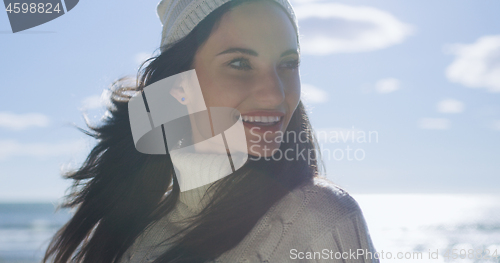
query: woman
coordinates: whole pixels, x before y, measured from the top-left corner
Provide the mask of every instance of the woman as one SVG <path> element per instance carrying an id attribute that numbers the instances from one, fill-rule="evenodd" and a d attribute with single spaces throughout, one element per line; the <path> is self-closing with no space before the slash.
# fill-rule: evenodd
<path id="1" fill-rule="evenodd" d="M 133 87 L 126 87 L 119 81 L 113 90 L 111 114 L 100 127 L 90 127 L 95 133 L 83 131 L 99 140 L 80 169 L 65 176 L 75 180 L 72 192 L 63 207 L 77 207 L 74 217 L 53 237 L 43 261 L 62 262 L 287 262 L 379 262 L 372 256 L 375 252 L 359 206 L 346 192 L 319 176 L 315 138 L 300 98 L 299 53 L 298 29 L 293 10 L 287 1 L 252 0 L 216 1 L 160 1 L 158 12 L 163 24 L 161 54 L 149 60 L 147 67 L 140 72 L 139 83 Z M 167 100 L 191 126 L 191 132 L 180 136 L 180 145 L 172 147 L 169 140 L 160 143 L 172 151 L 165 156 L 139 153 L 131 130 L 128 103 L 139 90 L 146 99 L 149 86 L 166 78 L 191 71 L 196 72 L 206 109 L 221 107 L 237 109 L 243 121 L 248 157 L 242 166 L 227 173 L 224 167 L 230 154 L 197 147 L 194 153 L 178 153 L 173 149 L 183 149 L 182 145 L 195 146 L 204 139 L 195 136 L 196 124 L 189 86 L 171 88 Z M 207 177 L 216 178 L 193 187 L 183 187 L 185 181 L 197 182 Z M 170 134 L 167 126 L 161 126 L 163 134 Z M 278 139 L 280 134 L 292 134 Z"/>

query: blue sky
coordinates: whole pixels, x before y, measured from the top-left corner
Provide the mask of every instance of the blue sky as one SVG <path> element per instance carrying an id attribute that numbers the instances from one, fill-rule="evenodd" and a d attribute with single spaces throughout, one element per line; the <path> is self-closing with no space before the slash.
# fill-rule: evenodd
<path id="1" fill-rule="evenodd" d="M 303 0 L 292 2 L 297 14 L 302 37 L 302 59 L 301 70 L 302 84 L 313 128 L 330 136 L 321 142 L 323 150 L 338 154 L 324 159 L 328 178 L 353 193 L 474 193 L 495 192 L 500 182 L 500 60 L 500 2 L 492 0 L 468 1 L 396 1 L 382 0 L 318 1 Z M 71 182 L 60 177 L 61 170 L 80 164 L 95 142 L 69 125 L 69 122 L 84 128 L 83 111 L 87 111 L 92 122 L 97 122 L 104 111 L 100 103 L 101 94 L 114 80 L 127 75 L 134 76 L 140 61 L 151 55 L 160 43 L 161 25 L 155 13 L 157 1 L 113 1 L 82 1 L 72 10 L 61 17 L 32 29 L 12 34 L 6 12 L 0 12 L 0 201 L 32 201 L 55 200 L 61 197 Z M 370 132 L 378 134 L 378 139 L 370 142 L 357 142 L 361 135 Z M 347 138 L 348 142 L 333 142 L 334 134 Z M 352 148 L 351 160 L 347 160 L 347 147 Z M 352 156 L 356 149 L 359 161 Z"/>

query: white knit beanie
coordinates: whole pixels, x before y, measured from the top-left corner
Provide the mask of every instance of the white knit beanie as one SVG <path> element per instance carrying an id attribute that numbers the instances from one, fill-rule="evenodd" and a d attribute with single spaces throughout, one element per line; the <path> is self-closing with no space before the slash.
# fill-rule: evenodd
<path id="1" fill-rule="evenodd" d="M 175 42 L 189 34 L 199 22 L 203 20 L 210 13 L 225 3 L 232 0 L 161 0 L 157 7 L 157 13 L 162 23 L 163 27 L 162 31 L 161 48 L 162 52 L 164 51 L 164 47 L 169 44 Z M 272 0 L 284 7 L 293 22 L 298 36 L 298 23 L 293 8 L 288 0 Z"/>

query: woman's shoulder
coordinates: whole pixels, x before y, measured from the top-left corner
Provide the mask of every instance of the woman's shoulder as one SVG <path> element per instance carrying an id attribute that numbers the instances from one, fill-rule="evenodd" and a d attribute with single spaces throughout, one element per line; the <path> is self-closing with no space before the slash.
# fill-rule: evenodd
<path id="1" fill-rule="evenodd" d="M 267 262 L 274 262 L 289 256 L 291 249 L 302 251 L 319 246 L 323 248 L 331 247 L 332 250 L 337 241 L 343 243 L 338 245 L 344 247 L 368 247 L 368 245 L 363 246 L 355 244 L 369 244 L 363 240 L 365 229 L 361 211 L 357 203 L 345 190 L 323 177 L 316 177 L 295 188 L 272 207 L 240 245 L 241 257 L 245 258 L 250 262 L 261 262 L 268 260 Z M 358 239 L 352 237 L 359 237 Z"/>
<path id="2" fill-rule="evenodd" d="M 310 181 L 302 185 L 288 194 L 277 206 L 276 212 L 281 213 L 286 221 L 302 222 L 318 226 L 319 228 L 332 227 L 350 218 L 362 216 L 361 209 L 356 201 L 349 193 L 326 178 L 317 176 Z"/>
<path id="3" fill-rule="evenodd" d="M 312 212 L 316 211 L 329 212 L 334 211 L 338 214 L 350 213 L 355 212 L 360 210 L 358 203 L 355 200 L 347 191 L 329 180 L 325 177 L 317 176 L 310 181 L 300 187 L 300 190 L 304 192 L 308 199 L 307 211 Z"/>

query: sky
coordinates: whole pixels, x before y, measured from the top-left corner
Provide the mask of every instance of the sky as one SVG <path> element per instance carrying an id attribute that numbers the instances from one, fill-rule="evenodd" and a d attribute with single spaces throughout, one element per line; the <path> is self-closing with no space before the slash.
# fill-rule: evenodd
<path id="1" fill-rule="evenodd" d="M 465 1 L 461 0 L 423 1 L 367 0 L 332 1 L 294 0 L 292 4 L 298 17 L 301 43 L 301 79 L 303 96 L 313 127 L 318 135 L 326 168 L 325 176 L 351 193 L 497 193 L 500 182 L 500 40 L 500 2 L 493 0 Z M 161 24 L 156 14 L 157 1 L 88 1 L 79 2 L 71 11 L 56 19 L 26 31 L 12 33 L 6 12 L 0 12 L 0 201 L 53 201 L 61 198 L 72 182 L 61 177 L 63 171 L 78 167 L 95 144 L 94 140 L 77 130 L 73 125 L 85 128 L 84 112 L 92 124 L 98 124 L 105 111 L 103 104 L 105 92 L 113 81 L 124 76 L 135 76 L 140 63 L 159 51 Z"/>

